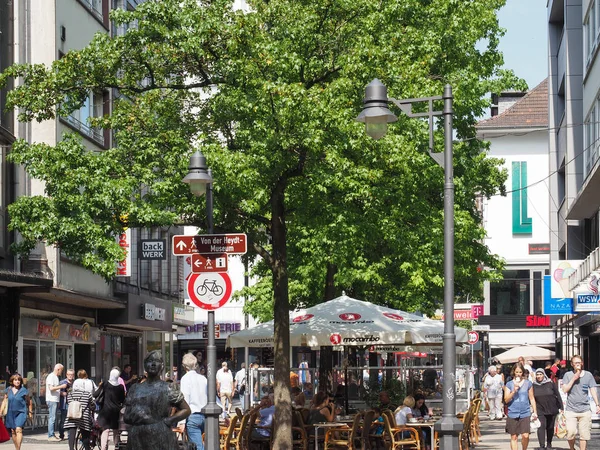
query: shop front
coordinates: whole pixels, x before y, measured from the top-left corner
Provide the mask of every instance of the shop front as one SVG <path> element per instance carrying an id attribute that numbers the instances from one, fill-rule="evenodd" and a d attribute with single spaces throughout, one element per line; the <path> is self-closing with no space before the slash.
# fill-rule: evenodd
<path id="1" fill-rule="evenodd" d="M 540 315 L 485 315 L 479 317 L 479 326 L 489 326 L 486 339 L 491 353 L 487 355 L 488 359 L 501 352 L 506 349 L 526 344 L 544 347 L 554 350 L 555 346 L 555 333 L 553 330 L 553 325 L 558 318 L 556 316 Z"/>
<path id="2" fill-rule="evenodd" d="M 45 320 L 28 317 L 22 317 L 20 323 L 21 334 L 18 341 L 18 370 L 28 381 L 28 387 L 36 391 L 41 401 L 45 403 L 45 380 L 47 375 L 52 372 L 55 364 L 60 363 L 67 369 L 85 369 L 91 378 L 96 376 L 96 347 L 100 340 L 99 328 L 91 326 L 87 321 L 82 323 L 76 319 L 55 318 L 51 320 Z"/>
<path id="3" fill-rule="evenodd" d="M 172 364 L 173 320 L 173 302 L 142 295 L 126 294 L 127 308 L 116 310 L 98 310 L 98 323 L 102 329 L 100 347 L 102 376 L 106 379 L 112 367 L 117 366 L 122 368 L 129 363 L 132 367 L 132 374 L 143 375 L 143 358 L 150 351 L 156 350 L 161 351 L 165 362 L 165 371 L 167 375 Z"/>

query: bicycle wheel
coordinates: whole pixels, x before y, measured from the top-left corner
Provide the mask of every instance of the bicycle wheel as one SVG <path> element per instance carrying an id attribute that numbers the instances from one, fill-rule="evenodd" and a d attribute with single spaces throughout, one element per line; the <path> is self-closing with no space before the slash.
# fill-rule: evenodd
<path id="1" fill-rule="evenodd" d="M 200 296 L 205 296 L 207 292 L 207 287 L 204 285 L 200 285 L 197 289 L 197 294 Z"/>
<path id="2" fill-rule="evenodd" d="M 221 296 L 223 293 L 223 288 L 220 286 L 216 284 L 215 285 L 212 290 L 213 293 L 217 296 Z"/>

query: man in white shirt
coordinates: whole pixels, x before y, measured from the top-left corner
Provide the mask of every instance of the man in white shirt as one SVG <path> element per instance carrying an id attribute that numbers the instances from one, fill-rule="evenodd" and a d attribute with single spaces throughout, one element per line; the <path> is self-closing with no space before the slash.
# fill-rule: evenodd
<path id="1" fill-rule="evenodd" d="M 187 373 L 180 379 L 180 390 L 191 409 L 191 414 L 186 420 L 186 429 L 190 440 L 196 444 L 198 450 L 204 450 L 202 435 L 204 431 L 205 417 L 201 411 L 207 404 L 207 380 L 205 376 L 198 373 L 196 369 L 198 365 L 197 359 L 192 353 L 188 353 L 183 356 L 182 363 L 184 369 Z"/>
<path id="2" fill-rule="evenodd" d="M 222 368 L 217 371 L 216 376 L 216 380 L 217 394 L 219 397 L 223 408 L 225 412 L 229 415 L 232 405 L 232 399 L 234 384 L 233 377 L 231 372 L 228 368 L 227 362 L 222 362 Z"/>
<path id="3" fill-rule="evenodd" d="M 55 427 L 57 411 L 60 398 L 60 390 L 67 387 L 67 383 L 59 384 L 59 376 L 61 376 L 63 371 L 63 364 L 56 364 L 52 373 L 48 374 L 46 378 L 46 402 L 48 406 L 48 441 L 55 442 L 62 441 L 59 437 L 55 436 Z"/>
<path id="4" fill-rule="evenodd" d="M 236 373 L 234 383 L 234 390 L 238 390 L 242 411 L 246 411 L 245 410 L 244 396 L 246 387 L 246 371 L 245 367 L 246 367 L 245 363 L 241 363 L 241 369 Z"/>

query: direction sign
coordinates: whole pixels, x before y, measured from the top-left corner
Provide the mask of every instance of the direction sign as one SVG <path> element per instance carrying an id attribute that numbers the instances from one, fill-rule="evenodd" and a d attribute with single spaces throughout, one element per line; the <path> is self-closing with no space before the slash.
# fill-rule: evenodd
<path id="1" fill-rule="evenodd" d="M 173 235 L 172 249 L 174 255 L 186 255 L 199 253 L 202 254 L 245 254 L 247 251 L 247 236 L 243 233 L 236 234 L 224 234 L 202 235 L 191 236 L 185 235 Z"/>
<path id="2" fill-rule="evenodd" d="M 472 345 L 476 344 L 479 340 L 479 333 L 476 331 L 469 331 L 468 334 L 468 343 Z"/>
<path id="3" fill-rule="evenodd" d="M 228 272 L 228 258 L 227 254 L 191 254 L 191 263 L 192 273 Z"/>
<path id="4" fill-rule="evenodd" d="M 198 274 L 192 273 L 188 279 L 187 285 L 187 289 L 190 300 L 198 307 L 207 310 L 215 310 L 225 305 L 230 298 L 232 293 L 232 285 L 230 277 L 227 273 L 206 273 Z"/>

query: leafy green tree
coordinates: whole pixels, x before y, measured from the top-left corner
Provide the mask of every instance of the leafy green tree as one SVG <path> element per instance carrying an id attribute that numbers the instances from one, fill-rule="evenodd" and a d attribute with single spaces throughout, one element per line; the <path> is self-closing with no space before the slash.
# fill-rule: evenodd
<path id="1" fill-rule="evenodd" d="M 438 95 L 446 82 L 454 85 L 456 137 L 464 142 L 455 146 L 457 250 L 457 279 L 462 291 L 475 291 L 484 275 L 475 270 L 481 263 L 497 268 L 498 262 L 479 242 L 483 236 L 474 198 L 498 193 L 505 178 L 496 160 L 487 159 L 481 143 L 475 140 L 473 126 L 486 107 L 485 93 L 523 84 L 510 73 L 501 72 L 502 57 L 496 48 L 501 31 L 495 15 L 505 0 L 250 0 L 251 12 L 233 11 L 232 0 L 149 0 L 133 11 L 114 11 L 111 16 L 115 24 L 131 25 L 124 36 L 97 35 L 84 50 L 70 52 L 51 66 L 15 65 L 0 75 L 0 86 L 17 77 L 24 82 L 10 93 L 8 105 L 19 108 L 20 121 L 42 121 L 66 115 L 82 105 L 89 92 L 117 91 L 110 115 L 90 121 L 90 125 L 113 130 L 114 146 L 103 152 L 88 152 L 79 138 L 68 134 L 55 146 L 17 141 L 10 158 L 45 183 L 47 197 L 22 197 L 10 207 L 11 227 L 23 236 L 16 249 L 25 256 L 40 239 L 60 246 L 70 257 L 109 280 L 121 255 L 114 238 L 126 224 L 131 227 L 165 226 L 175 223 L 204 223 L 202 200 L 193 198 L 181 181 L 191 152 L 199 148 L 207 157 L 215 179 L 215 221 L 218 231 L 249 232 L 263 279 L 252 291 L 260 301 L 252 305 L 265 318 L 269 300 L 275 323 L 275 449 L 291 448 L 289 377 L 289 326 L 290 292 L 293 304 L 314 302 L 333 281 L 353 294 L 390 305 L 431 310 L 442 294 L 442 171 L 423 151 L 427 141 L 426 124 L 402 117 L 388 137 L 374 143 L 354 120 L 359 111 L 364 87 L 374 76 L 383 80 L 397 99 Z"/>

